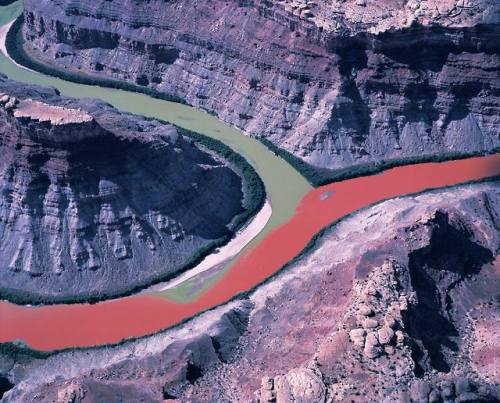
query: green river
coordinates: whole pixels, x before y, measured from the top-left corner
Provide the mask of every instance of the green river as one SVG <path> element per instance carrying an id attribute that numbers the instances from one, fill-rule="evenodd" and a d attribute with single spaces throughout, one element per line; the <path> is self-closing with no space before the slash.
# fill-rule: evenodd
<path id="1" fill-rule="evenodd" d="M 284 160 L 276 156 L 257 140 L 246 135 L 241 131 L 224 123 L 208 113 L 186 105 L 153 98 L 147 95 L 126 91 L 73 83 L 18 67 L 0 52 L 0 71 L 11 79 L 26 83 L 58 88 L 62 95 L 78 98 L 100 98 L 122 111 L 167 121 L 186 129 L 220 140 L 247 159 L 254 167 L 264 182 L 267 194 L 272 204 L 272 216 L 264 229 L 241 253 L 257 243 L 272 230 L 292 217 L 299 202 L 312 188 L 306 179 Z M 181 301 L 192 299 L 195 295 L 190 292 L 192 279 L 162 293 L 169 298 Z M 21 14 L 23 7 L 22 0 L 0 8 L 0 26 L 4 25 Z M 206 283 L 204 289 L 217 280 L 221 272 Z"/>

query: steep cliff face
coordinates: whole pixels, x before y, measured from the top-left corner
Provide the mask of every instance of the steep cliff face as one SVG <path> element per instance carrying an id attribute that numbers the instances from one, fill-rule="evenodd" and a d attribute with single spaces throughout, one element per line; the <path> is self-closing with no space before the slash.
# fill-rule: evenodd
<path id="1" fill-rule="evenodd" d="M 242 179 L 227 164 L 180 133 L 175 127 L 119 113 L 107 105 L 96 101 L 76 101 L 60 97 L 52 91 L 28 87 L 0 78 L 0 267 L 2 271 L 0 289 L 6 296 L 45 301 L 110 296 L 147 283 L 182 268 L 196 252 L 229 234 L 232 219 L 243 211 Z"/>
<path id="2" fill-rule="evenodd" d="M 161 1 L 99 0 L 91 3 L 72 0 L 26 0 L 23 31 L 28 53 L 33 57 L 70 70 L 78 68 L 92 75 L 118 78 L 184 98 L 191 104 L 216 112 L 221 119 L 236 125 L 255 136 L 263 136 L 308 162 L 320 167 L 336 168 L 383 159 L 451 152 L 486 150 L 499 147 L 500 113 L 498 79 L 499 59 L 498 3 L 492 0 L 456 1 L 321 1 L 220 1 L 202 2 L 194 0 Z"/>

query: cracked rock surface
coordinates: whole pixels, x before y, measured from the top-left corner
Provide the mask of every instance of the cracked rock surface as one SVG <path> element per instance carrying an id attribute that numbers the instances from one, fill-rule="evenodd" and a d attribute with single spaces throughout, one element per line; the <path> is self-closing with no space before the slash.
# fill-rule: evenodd
<path id="1" fill-rule="evenodd" d="M 79 101 L 60 97 L 54 91 L 25 86 L 0 77 L 0 236 L 0 288 L 2 296 L 24 301 L 46 302 L 79 299 L 99 298 L 119 294 L 180 270 L 199 251 L 210 246 L 212 242 L 230 234 L 232 220 L 243 211 L 242 179 L 226 162 L 188 138 L 176 127 L 120 113 L 104 103 L 89 100 Z"/>

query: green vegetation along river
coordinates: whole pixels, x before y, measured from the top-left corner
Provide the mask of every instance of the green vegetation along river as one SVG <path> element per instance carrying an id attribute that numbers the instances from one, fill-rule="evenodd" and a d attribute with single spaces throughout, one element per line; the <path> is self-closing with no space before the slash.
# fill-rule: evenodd
<path id="1" fill-rule="evenodd" d="M 153 98 L 147 95 L 126 91 L 79 84 L 70 82 L 21 68 L 0 53 L 0 72 L 6 75 L 11 79 L 26 83 L 57 88 L 62 95 L 78 98 L 99 98 L 109 103 L 120 110 L 148 117 L 164 120 L 191 131 L 197 132 L 223 142 L 250 162 L 259 174 L 265 185 L 267 195 L 272 205 L 272 216 L 264 229 L 245 249 L 249 248 L 257 243 L 272 230 L 292 217 L 299 202 L 311 189 L 306 179 L 284 160 L 278 157 L 259 141 L 246 135 L 241 131 L 222 122 L 215 117 L 205 112 L 186 105 Z M 18 17 L 22 13 L 23 5 L 21 1 L 0 8 L 0 27 Z M 186 288 L 181 285 L 175 289 L 164 292 L 166 296 L 182 300 L 186 293 Z"/>
<path id="2" fill-rule="evenodd" d="M 186 129 L 200 133 L 223 142 L 247 159 L 253 165 L 264 182 L 273 210 L 271 219 L 256 239 L 227 266 L 224 275 L 220 273 L 204 280 L 203 292 L 189 293 L 180 283 L 177 294 L 167 292 L 159 294 L 139 295 L 92 304 L 63 304 L 48 306 L 22 306 L 0 301 L 0 343 L 23 340 L 34 348 L 45 350 L 116 343 L 125 338 L 144 336 L 174 325 L 201 312 L 223 303 L 261 284 L 314 244 L 314 237 L 327 226 L 353 212 L 386 199 L 498 176 L 500 172 L 500 154 L 439 163 L 416 164 L 387 170 L 378 175 L 368 175 L 323 186 L 312 190 L 304 178 L 286 162 L 276 156 L 257 140 L 246 136 L 241 132 L 224 124 L 212 116 L 188 106 L 155 99 L 145 95 L 124 91 L 71 83 L 20 68 L 4 56 L 0 56 L 0 70 L 12 79 L 28 83 L 55 87 L 66 96 L 101 98 L 121 110 L 171 122 Z M 21 2 L 0 9 L 0 26 L 19 15 L 22 9 Z"/>

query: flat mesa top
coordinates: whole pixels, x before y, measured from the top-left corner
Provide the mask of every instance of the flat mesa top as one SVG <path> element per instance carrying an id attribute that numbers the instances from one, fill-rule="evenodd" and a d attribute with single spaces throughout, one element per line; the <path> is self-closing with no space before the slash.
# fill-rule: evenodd
<path id="1" fill-rule="evenodd" d="M 14 112 L 14 116 L 17 118 L 25 117 L 42 122 L 49 122 L 53 125 L 62 125 L 76 123 L 92 122 L 93 118 L 90 114 L 80 109 L 70 108 L 59 106 L 50 105 L 42 102 L 29 99 L 19 101 Z"/>

